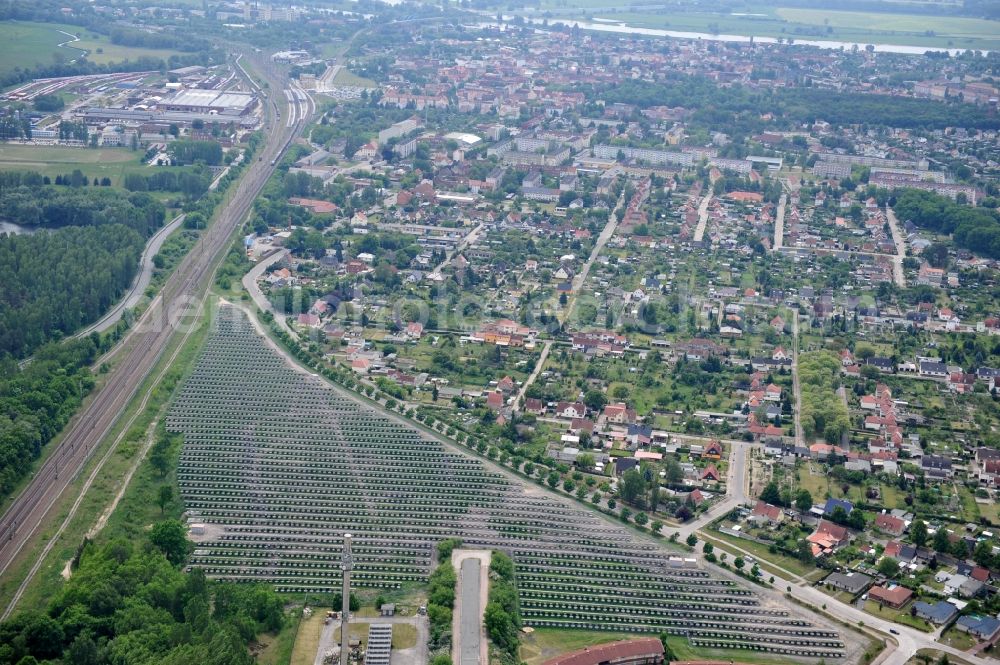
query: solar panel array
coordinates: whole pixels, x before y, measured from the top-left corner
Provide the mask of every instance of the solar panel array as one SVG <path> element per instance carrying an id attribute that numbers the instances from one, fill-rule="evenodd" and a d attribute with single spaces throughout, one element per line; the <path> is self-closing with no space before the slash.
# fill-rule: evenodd
<path id="1" fill-rule="evenodd" d="M 391 588 L 427 580 L 436 542 L 458 536 L 467 546 L 507 550 L 516 561 L 522 612 L 526 625 L 639 632 L 665 632 L 687 636 L 694 645 L 749 649 L 807 658 L 843 658 L 845 646 L 837 632 L 808 622 L 731 581 L 717 577 L 591 511 L 552 496 L 543 489 L 512 480 L 472 456 L 455 451 L 394 416 L 389 416 L 292 367 L 258 335 L 242 311 L 224 306 L 190 377 L 186 380 L 168 415 L 168 428 L 185 436 L 178 474 L 182 496 L 194 519 L 207 525 L 190 563 L 218 579 L 271 582 L 281 592 L 337 592 L 342 533 L 354 535 L 354 582 L 360 586 Z"/>

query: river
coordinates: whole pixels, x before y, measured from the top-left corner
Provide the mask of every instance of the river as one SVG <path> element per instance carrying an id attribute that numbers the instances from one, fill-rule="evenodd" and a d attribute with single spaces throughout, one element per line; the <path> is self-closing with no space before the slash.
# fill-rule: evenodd
<path id="1" fill-rule="evenodd" d="M 523 17 L 525 21 L 535 24 L 541 24 L 546 21 L 550 25 L 579 26 L 580 29 L 614 33 L 666 37 L 681 39 L 747 43 L 775 44 L 779 43 L 777 38 L 771 37 L 677 31 L 653 28 L 644 28 L 604 19 L 605 23 L 556 18 L 533 18 Z M 967 49 L 927 47 L 877 43 L 871 44 L 876 52 L 922 55 L 927 52 L 946 52 L 952 55 L 960 54 Z M 863 50 L 869 44 L 821 40 L 798 39 L 792 36 L 795 45 L 804 45 L 833 50 L 850 50 L 856 47 Z M 517 17 L 504 15 L 504 21 L 512 21 Z M 495 23 L 480 26 L 498 27 Z M 977 50 L 984 53 L 989 51 Z"/>

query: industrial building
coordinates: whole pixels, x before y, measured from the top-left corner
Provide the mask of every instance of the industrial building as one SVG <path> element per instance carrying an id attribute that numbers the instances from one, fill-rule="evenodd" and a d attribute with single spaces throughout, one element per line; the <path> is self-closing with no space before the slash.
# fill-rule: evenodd
<path id="1" fill-rule="evenodd" d="M 257 101 L 256 96 L 250 93 L 195 89 L 187 89 L 180 91 L 171 98 L 163 102 L 158 106 L 165 111 L 173 111 L 212 114 L 223 114 L 241 116 L 249 114 L 256 107 Z"/>
<path id="2" fill-rule="evenodd" d="M 221 127 L 230 124 L 244 128 L 255 128 L 260 122 L 255 116 L 224 113 L 199 113 L 176 111 L 155 111 L 117 108 L 89 107 L 75 114 L 89 125 L 94 125 L 106 123 L 123 124 L 154 124 L 158 123 L 173 124 L 180 126 L 190 126 L 193 122 L 200 120 L 207 126 L 218 123 Z"/>

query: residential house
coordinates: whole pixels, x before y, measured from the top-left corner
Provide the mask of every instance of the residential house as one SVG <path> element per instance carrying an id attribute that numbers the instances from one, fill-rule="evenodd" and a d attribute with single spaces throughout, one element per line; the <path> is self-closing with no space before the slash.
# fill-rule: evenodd
<path id="1" fill-rule="evenodd" d="M 968 633 L 979 640 L 989 642 L 994 640 L 1000 633 L 1000 620 L 994 617 L 974 614 L 961 617 L 956 621 L 955 628 L 960 631 Z"/>
<path id="2" fill-rule="evenodd" d="M 904 533 L 907 524 L 901 519 L 888 514 L 881 514 L 876 517 L 875 524 L 876 529 L 884 533 L 898 537 Z"/>
<path id="3" fill-rule="evenodd" d="M 777 524 L 781 522 L 783 518 L 783 512 L 779 507 L 769 504 L 761 500 L 758 500 L 751 514 L 751 520 L 769 525 Z"/>
<path id="4" fill-rule="evenodd" d="M 564 418 L 583 418 L 586 414 L 586 406 L 580 402 L 564 402 L 562 401 L 557 403 L 554 415 Z"/>
<path id="5" fill-rule="evenodd" d="M 856 595 L 862 592 L 870 585 L 873 580 L 870 576 L 861 573 L 853 572 L 842 573 L 838 572 L 834 572 L 827 576 L 823 581 L 823 583 L 834 588 Z"/>
<path id="6" fill-rule="evenodd" d="M 844 510 L 845 514 L 849 515 L 853 511 L 854 507 L 852 503 L 849 501 L 841 499 L 829 498 L 824 505 L 824 515 L 828 516 L 833 514 L 834 511 L 839 507 Z"/>
<path id="7" fill-rule="evenodd" d="M 806 538 L 811 545 L 813 556 L 820 556 L 832 553 L 836 549 L 849 542 L 849 534 L 846 528 L 835 524 L 827 520 L 821 519 L 818 524 L 815 531 Z"/>
<path id="8" fill-rule="evenodd" d="M 886 586 L 873 586 L 869 591 L 869 598 L 883 605 L 887 605 L 896 609 L 900 609 L 912 598 L 913 592 L 908 588 L 898 585 L 892 585 Z"/>
<path id="9" fill-rule="evenodd" d="M 609 423 L 621 424 L 634 423 L 637 417 L 636 411 L 627 407 L 626 403 L 619 403 L 606 405 L 603 412 L 604 416 Z"/>
<path id="10" fill-rule="evenodd" d="M 921 460 L 921 468 L 924 473 L 926 478 L 930 480 L 944 480 L 950 478 L 954 475 L 954 471 L 952 467 L 952 462 L 948 459 L 943 457 L 932 455 L 925 455 Z"/>
<path id="11" fill-rule="evenodd" d="M 933 605 L 920 601 L 915 603 L 913 608 L 915 616 L 926 620 L 936 625 L 944 625 L 953 619 L 958 613 L 958 609 L 953 605 L 944 601 L 939 601 Z"/>

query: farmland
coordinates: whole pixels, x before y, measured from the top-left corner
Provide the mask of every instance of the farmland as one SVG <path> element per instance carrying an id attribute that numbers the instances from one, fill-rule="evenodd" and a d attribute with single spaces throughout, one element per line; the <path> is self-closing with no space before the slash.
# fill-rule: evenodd
<path id="1" fill-rule="evenodd" d="M 430 571 L 433 543 L 456 535 L 471 547 L 508 550 L 517 561 L 522 613 L 528 626 L 626 632 L 665 632 L 682 637 L 694 626 L 702 629 L 690 644 L 700 649 L 740 649 L 788 656 L 837 657 L 846 649 L 837 631 L 814 626 L 731 581 L 717 577 L 678 558 L 665 559 L 662 548 L 591 512 L 511 480 L 512 476 L 447 446 L 416 429 L 289 367 L 256 333 L 240 310 L 224 306 L 194 370 L 170 410 L 167 426 L 185 437 L 177 479 L 187 508 L 206 525 L 191 563 L 222 579 L 268 581 L 287 594 L 315 592 L 335 584 L 342 532 L 356 535 L 354 579 L 359 586 L 390 589 L 422 581 Z"/>

